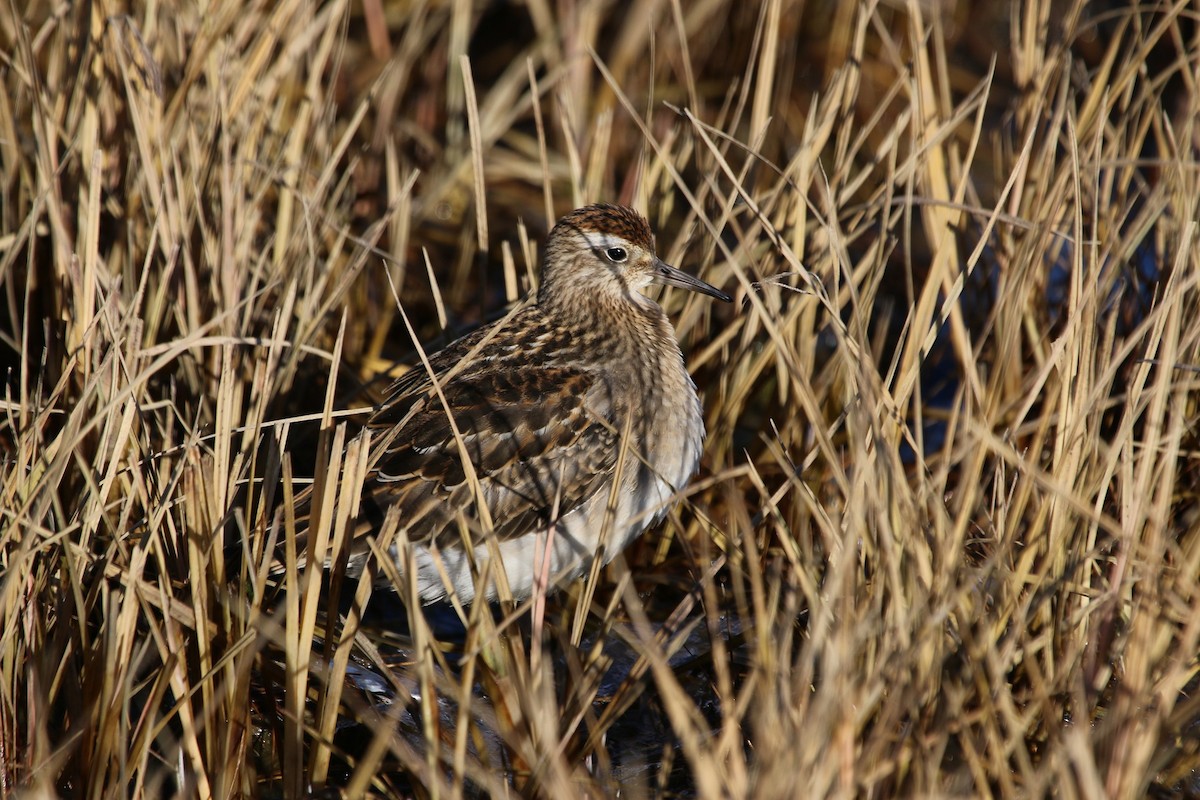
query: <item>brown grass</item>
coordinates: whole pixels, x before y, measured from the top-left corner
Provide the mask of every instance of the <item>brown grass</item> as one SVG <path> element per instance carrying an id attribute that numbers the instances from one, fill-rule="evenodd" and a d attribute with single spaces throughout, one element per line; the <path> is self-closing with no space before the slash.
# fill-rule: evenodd
<path id="1" fill-rule="evenodd" d="M 1190 5 L 1113 9 L 1101 4 L 922 4 L 533 2 L 472 9 L 468 3 L 215 3 L 119 11 L 112 3 L 0 7 L 0 350 L 7 365 L 0 432 L 0 795 L 296 797 L 323 786 L 376 796 L 693 794 L 703 796 L 1183 796 L 1200 792 L 1200 524 L 1196 419 L 1200 392 L 1198 33 Z M 591 200 L 625 201 L 648 211 L 665 258 L 738 295 L 733 308 L 677 292 L 664 295 L 705 402 L 709 433 L 702 472 L 670 519 L 612 568 L 550 599 L 545 628 L 531 636 L 524 609 L 463 608 L 465 641 L 449 645 L 419 611 L 404 577 L 392 575 L 408 607 L 380 623 L 368 585 L 300 567 L 294 546 L 279 588 L 266 567 L 291 526 L 289 498 L 312 476 L 334 522 L 315 552 L 337 554 L 365 466 L 353 425 L 390 363 L 449 326 L 456 332 L 497 312 L 536 280 L 537 248 L 554 215 Z"/>

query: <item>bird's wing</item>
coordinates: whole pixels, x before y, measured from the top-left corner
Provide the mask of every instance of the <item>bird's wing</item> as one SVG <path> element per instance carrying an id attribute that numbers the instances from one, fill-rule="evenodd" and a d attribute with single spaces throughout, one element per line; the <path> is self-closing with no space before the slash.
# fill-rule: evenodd
<path id="1" fill-rule="evenodd" d="M 480 519 L 464 460 L 471 463 L 496 535 L 505 538 L 522 535 L 571 513 L 604 485 L 616 466 L 619 434 L 611 386 L 598 372 L 563 366 L 530 367 L 526 361 L 520 371 L 505 370 L 490 362 L 453 376 L 441 387 L 445 406 L 427 377 L 402 383 L 367 423 L 374 430 L 373 475 L 363 499 L 367 516 L 381 516 L 389 506 L 397 505 L 410 540 L 437 540 L 441 543 L 457 543 L 460 527 L 457 522 L 461 511 L 469 521 Z M 462 440 L 456 440 L 451 416 Z"/>

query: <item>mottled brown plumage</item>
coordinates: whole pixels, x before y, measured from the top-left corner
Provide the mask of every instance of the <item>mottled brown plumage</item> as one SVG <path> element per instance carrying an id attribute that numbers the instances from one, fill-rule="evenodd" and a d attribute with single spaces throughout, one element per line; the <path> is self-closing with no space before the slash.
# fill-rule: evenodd
<path id="1" fill-rule="evenodd" d="M 550 580 L 578 576 L 597 555 L 606 563 L 667 510 L 671 498 L 695 472 L 704 433 L 699 402 L 665 313 L 638 290 L 653 282 L 683 287 L 728 301 L 726 294 L 661 262 L 655 255 L 650 227 L 638 212 L 619 206 L 595 204 L 562 217 L 548 237 L 538 300 L 509 317 L 458 340 L 428 359 L 445 405 L 429 373 L 419 365 L 399 379 L 367 422 L 372 435 L 371 469 L 355 536 L 369 536 L 393 506 L 409 540 L 421 598 L 434 601 L 449 593 L 443 570 L 462 601 L 470 602 L 476 594 L 471 565 L 492 557 L 483 537 L 494 536 L 513 596 L 528 597 L 534 583 L 535 540 L 551 541 Z M 463 456 L 470 461 L 493 525 L 489 531 L 482 523 Z M 366 556 L 362 539 L 352 555 L 352 566 Z M 619 469 L 624 431 L 631 436 Z M 497 596 L 494 582 L 485 589 L 488 599 Z M 613 494 L 612 481 L 620 473 L 622 483 Z M 451 415 L 462 439 L 456 442 Z"/>

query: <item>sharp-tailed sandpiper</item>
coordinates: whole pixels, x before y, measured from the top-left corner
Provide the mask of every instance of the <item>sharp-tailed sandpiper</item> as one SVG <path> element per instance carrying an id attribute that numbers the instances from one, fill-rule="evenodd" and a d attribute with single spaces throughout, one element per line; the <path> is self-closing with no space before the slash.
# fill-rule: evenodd
<path id="1" fill-rule="evenodd" d="M 422 601 L 442 600 L 452 588 L 462 602 L 473 601 L 483 565 L 498 552 L 514 598 L 530 596 L 541 568 L 551 584 L 578 576 L 597 558 L 607 564 L 649 526 L 661 518 L 697 469 L 705 432 L 701 403 L 664 310 L 640 291 L 653 283 L 679 287 L 730 301 L 726 293 L 661 261 L 656 255 L 650 226 L 638 212 L 626 207 L 598 203 L 564 215 L 548 236 L 536 302 L 449 345 L 398 379 L 366 424 L 372 437 L 369 475 L 354 536 L 362 546 L 393 507 L 410 546 L 392 543 L 391 556 L 414 571 Z M 370 549 L 352 546 L 351 568 L 360 568 Z M 490 601 L 497 597 L 495 580 L 482 590 Z"/>

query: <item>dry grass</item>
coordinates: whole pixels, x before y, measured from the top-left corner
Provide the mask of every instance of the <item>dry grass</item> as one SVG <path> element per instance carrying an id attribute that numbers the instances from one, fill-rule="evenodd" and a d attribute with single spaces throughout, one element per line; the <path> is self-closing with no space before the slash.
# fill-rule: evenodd
<path id="1" fill-rule="evenodd" d="M 703 796 L 1179 796 L 1200 792 L 1200 513 L 1197 509 L 1200 309 L 1197 30 L 1190 6 L 1107 10 L 1082 4 L 896 4 L 528 2 L 484 12 L 465 3 L 281 3 L 150 6 L 123 17 L 108 3 L 0 8 L 0 350 L 7 365 L 0 436 L 0 795 L 297 797 L 323 785 L 376 796 L 693 794 Z M 465 608 L 467 638 L 449 650 L 410 601 L 405 641 L 371 624 L 368 587 L 294 566 L 275 589 L 265 567 L 291 521 L 275 514 L 310 474 L 326 497 L 356 497 L 364 455 L 352 442 L 359 386 L 421 340 L 480 321 L 529 287 L 547 221 L 573 206 L 603 198 L 647 209 L 665 257 L 738 294 L 734 308 L 674 292 L 664 295 L 705 401 L 709 432 L 702 473 L 670 520 L 615 567 L 551 599 L 545 630 L 531 637 L 524 613 Z M 317 551 L 340 551 L 343 517 Z"/>

